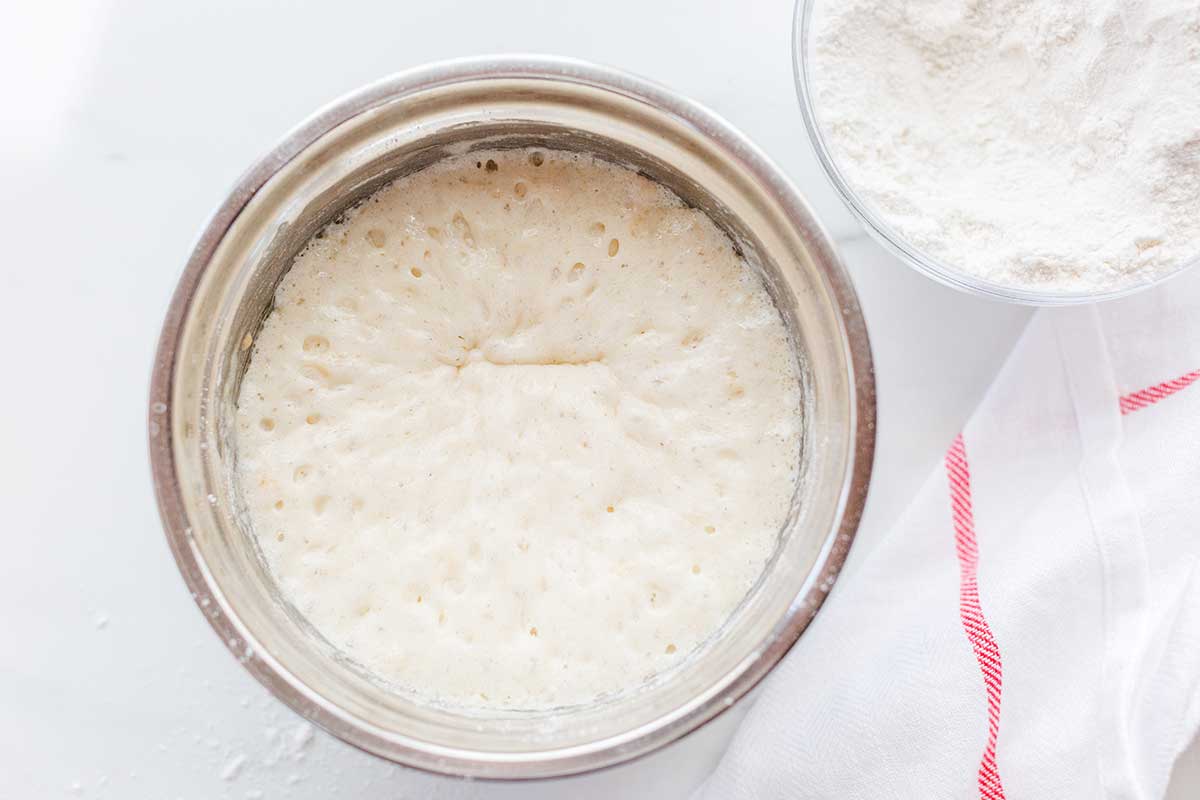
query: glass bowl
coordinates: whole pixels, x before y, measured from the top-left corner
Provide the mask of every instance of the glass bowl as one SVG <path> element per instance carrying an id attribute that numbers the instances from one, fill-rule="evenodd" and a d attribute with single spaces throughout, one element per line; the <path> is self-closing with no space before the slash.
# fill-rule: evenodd
<path id="1" fill-rule="evenodd" d="M 971 275 L 918 249 L 888 223 L 855 189 L 840 169 L 823 132 L 815 102 L 810 65 L 813 11 L 822 0 L 797 0 L 794 13 L 792 50 L 794 75 L 800 106 L 806 129 L 822 167 L 843 201 L 872 237 L 911 268 L 943 284 L 968 293 L 999 300 L 1034 306 L 1061 306 L 1090 303 L 1124 297 L 1159 284 L 1200 263 L 1200 257 L 1186 261 L 1168 273 L 1123 287 L 1096 292 L 1059 292 L 1030 289 L 988 281 Z"/>
<path id="2" fill-rule="evenodd" d="M 828 238 L 792 185 L 752 144 L 714 115 L 683 97 L 622 73 L 567 59 L 523 56 L 469 59 L 430 66 L 381 80 L 319 111 L 247 172 L 209 221 L 194 248 L 166 315 L 152 375 L 148 423 L 152 474 L 167 540 L 195 601 L 227 647 L 253 676 L 304 717 L 362 749 L 410 766 L 453 775 L 507 779 L 544 777 L 589 771 L 629 760 L 683 736 L 730 707 L 770 671 L 803 632 L 834 583 L 861 517 L 872 463 L 875 415 L 873 371 L 866 331 L 855 294 Z M 532 146 L 583 151 L 638 169 L 712 217 L 762 276 L 795 344 L 805 422 L 792 506 L 764 572 L 722 628 L 686 660 L 637 688 L 576 706 L 544 710 L 465 710 L 437 706 L 388 686 L 320 637 L 280 592 L 248 527 L 234 476 L 237 454 L 232 437 L 238 392 L 254 336 L 270 308 L 275 289 L 300 248 L 330 220 L 392 179 L 427 166 L 448 154 L 486 148 Z"/>

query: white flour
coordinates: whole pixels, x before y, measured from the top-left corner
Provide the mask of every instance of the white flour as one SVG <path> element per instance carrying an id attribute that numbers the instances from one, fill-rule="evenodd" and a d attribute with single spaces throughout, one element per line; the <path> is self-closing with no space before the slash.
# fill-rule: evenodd
<path id="1" fill-rule="evenodd" d="M 1050 292 L 1109 290 L 1151 280 L 1200 255 L 1200 5 L 1194 0 L 1079 0 L 1067 4 L 1048 0 L 843 0 L 816 4 L 811 75 L 818 115 L 842 173 L 885 220 L 920 250 L 961 271 L 998 284 Z"/>

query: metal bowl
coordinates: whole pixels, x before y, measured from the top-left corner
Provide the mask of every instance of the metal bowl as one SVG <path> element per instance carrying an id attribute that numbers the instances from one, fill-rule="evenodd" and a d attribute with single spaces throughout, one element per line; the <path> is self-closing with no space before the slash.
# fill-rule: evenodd
<path id="1" fill-rule="evenodd" d="M 873 454 L 875 403 L 869 344 L 854 291 L 823 230 L 787 180 L 754 146 L 711 113 L 675 94 L 622 73 L 566 59 L 510 56 L 443 63 L 383 79 L 317 112 L 246 173 L 206 225 L 187 264 L 164 322 L 152 376 L 149 428 L 153 478 L 165 532 L 184 578 L 208 621 L 248 670 L 287 705 L 335 735 L 374 754 L 418 768 L 464 776 L 521 779 L 578 773 L 626 761 L 675 740 L 716 716 L 751 689 L 786 653 L 816 613 L 846 556 L 863 508 Z M 231 445 L 235 403 L 249 353 L 248 344 L 270 309 L 274 289 L 304 243 L 342 211 L 396 177 L 426 166 L 454 151 L 532 145 L 591 153 L 642 171 L 711 216 L 762 275 L 791 332 L 801 375 L 805 426 L 794 504 L 764 573 L 726 624 L 688 660 L 640 687 L 594 703 L 544 712 L 455 710 L 424 703 L 388 688 L 322 639 L 279 593 L 247 524 L 233 473 L 237 453 Z"/>

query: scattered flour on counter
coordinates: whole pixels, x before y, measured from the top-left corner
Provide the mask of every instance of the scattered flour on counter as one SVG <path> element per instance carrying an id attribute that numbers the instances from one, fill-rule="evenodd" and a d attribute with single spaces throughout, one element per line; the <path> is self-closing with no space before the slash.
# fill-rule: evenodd
<path id="1" fill-rule="evenodd" d="M 242 754 L 237 754 L 230 758 L 223 767 L 220 777 L 226 781 L 232 781 L 239 775 L 246 763 L 247 759 L 246 755 Z"/>
<path id="2" fill-rule="evenodd" d="M 300 723 L 293 731 L 291 738 L 291 742 L 290 753 L 294 759 L 303 758 L 305 752 L 307 748 L 312 742 L 314 734 L 314 730 L 313 726 L 307 723 Z"/>
<path id="3" fill-rule="evenodd" d="M 1089 292 L 1116 289 L 1152 280 L 1200 256 L 1200 3 L 1192 0 L 858 0 L 824 0 L 815 4 L 810 67 L 817 116 L 842 173 L 872 208 L 916 248 L 965 273 L 1005 286 L 1048 292 Z"/>
<path id="4" fill-rule="evenodd" d="M 278 287 L 273 310 L 256 336 L 239 398 L 237 428 L 238 476 L 255 534 L 284 593 L 325 637 L 382 677 L 432 700 L 481 707 L 545 708 L 592 701 L 599 694 L 631 688 L 682 660 L 728 618 L 769 559 L 790 505 L 799 457 L 799 380 L 787 332 L 761 281 L 711 220 L 647 178 L 590 157 L 543 151 L 492 151 L 448 159 L 385 187 L 308 243 Z"/>

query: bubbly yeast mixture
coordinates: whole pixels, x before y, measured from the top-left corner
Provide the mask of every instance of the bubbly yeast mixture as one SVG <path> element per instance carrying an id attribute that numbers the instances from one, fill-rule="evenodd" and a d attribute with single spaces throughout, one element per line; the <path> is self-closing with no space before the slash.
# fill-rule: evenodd
<path id="1" fill-rule="evenodd" d="M 327 639 L 383 678 L 432 701 L 488 707 L 544 708 L 589 701 L 602 694 L 632 687 L 684 658 L 727 619 L 770 557 L 794 489 L 801 423 L 796 365 L 783 323 L 759 279 L 710 220 L 649 179 L 588 156 L 519 149 L 455 156 L 387 186 L 314 237 L 278 287 L 274 308 L 255 340 L 238 407 L 238 477 L 256 537 L 283 592 Z"/>

